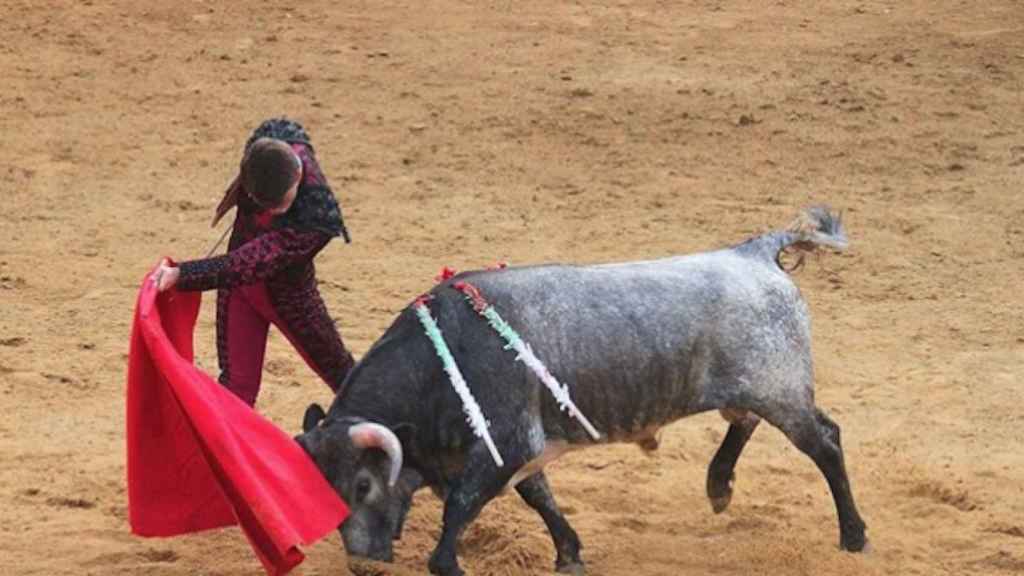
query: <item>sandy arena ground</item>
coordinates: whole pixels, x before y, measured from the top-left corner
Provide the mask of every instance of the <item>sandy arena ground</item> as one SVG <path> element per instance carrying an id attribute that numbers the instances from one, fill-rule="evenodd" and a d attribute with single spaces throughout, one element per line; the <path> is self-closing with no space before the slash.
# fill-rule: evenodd
<path id="1" fill-rule="evenodd" d="M 244 137 L 263 117 L 286 114 L 306 123 L 346 213 L 354 244 L 333 243 L 318 259 L 323 293 L 348 342 L 360 355 L 444 264 L 462 269 L 495 263 L 601 262 L 658 257 L 718 247 L 789 222 L 801 206 L 824 201 L 844 210 L 852 250 L 811 259 L 797 277 L 814 313 L 819 402 L 842 426 L 850 477 L 875 550 L 870 555 L 841 554 L 828 486 L 811 462 L 768 425 L 759 428 L 740 463 L 732 508 L 713 516 L 704 494 L 705 469 L 727 426 L 716 413 L 699 416 L 666 429 L 661 450 L 651 459 L 630 445 L 574 453 L 549 468 L 553 488 L 582 538 L 591 575 L 761 574 L 848 575 L 1021 574 L 1024 570 L 1024 298 L 1024 5 L 1016 1 L 774 1 L 467 2 L 458 0 L 273 3 L 55 1 L 3 0 L 0 181 L 0 574 L 260 574 L 260 567 L 237 528 L 161 541 L 132 537 L 126 522 L 123 396 L 128 333 L 138 282 L 160 256 L 201 257 L 221 233 L 207 227 L 215 202 L 236 169 Z M 461 560 L 471 574 L 516 576 L 549 572 L 555 555 L 540 519 L 512 494 L 493 503 L 464 537 Z M 259 409 L 292 433 L 309 401 L 330 402 L 329 393 L 282 338 L 273 336 Z M 438 532 L 440 506 L 426 493 L 419 497 L 390 573 L 422 573 Z M 346 559 L 336 533 L 311 547 L 297 574 L 346 574 Z M 201 365 L 216 368 L 209 296 L 197 338 Z"/>

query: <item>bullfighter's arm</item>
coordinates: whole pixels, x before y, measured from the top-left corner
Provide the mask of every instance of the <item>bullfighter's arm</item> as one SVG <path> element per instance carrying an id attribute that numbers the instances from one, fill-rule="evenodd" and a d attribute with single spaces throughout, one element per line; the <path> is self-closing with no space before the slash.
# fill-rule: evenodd
<path id="1" fill-rule="evenodd" d="M 260 236 L 221 256 L 183 262 L 179 265 L 181 274 L 176 286 L 181 291 L 198 291 L 252 284 L 264 280 L 292 264 L 311 259 L 326 245 L 330 238 L 327 234 L 317 231 L 297 231 L 290 229 L 279 229 Z"/>

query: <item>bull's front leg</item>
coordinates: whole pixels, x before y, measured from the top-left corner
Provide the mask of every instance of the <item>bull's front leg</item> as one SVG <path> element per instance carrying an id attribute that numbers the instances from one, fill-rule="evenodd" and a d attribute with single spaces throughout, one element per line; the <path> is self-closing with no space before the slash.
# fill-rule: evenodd
<path id="1" fill-rule="evenodd" d="M 516 458 L 514 450 L 501 450 L 506 464 L 499 470 L 483 442 L 477 442 L 467 455 L 466 464 L 460 477 L 452 481 L 444 506 L 443 525 L 441 536 L 428 564 L 429 571 L 436 576 L 462 576 L 464 573 L 459 566 L 456 555 L 456 545 L 463 531 L 477 516 L 485 505 L 502 491 L 513 475 L 523 465 L 522 456 Z"/>
<path id="2" fill-rule="evenodd" d="M 586 573 L 584 564 L 580 556 L 581 545 L 577 534 L 568 522 L 553 497 L 544 472 L 539 472 L 517 484 L 516 489 L 525 502 L 535 510 L 543 519 L 553 540 L 557 554 L 556 561 L 556 572 L 581 576 Z"/>

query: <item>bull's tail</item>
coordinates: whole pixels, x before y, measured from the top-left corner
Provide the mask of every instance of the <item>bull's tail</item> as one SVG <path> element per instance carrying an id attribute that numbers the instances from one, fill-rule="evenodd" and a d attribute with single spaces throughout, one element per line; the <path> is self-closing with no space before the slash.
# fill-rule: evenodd
<path id="1" fill-rule="evenodd" d="M 739 251 L 776 262 L 782 270 L 791 271 L 801 267 L 805 253 L 813 252 L 823 246 L 842 251 L 847 248 L 848 242 L 840 213 L 832 211 L 828 206 L 812 206 L 801 212 L 788 228 L 753 239 L 737 247 Z M 799 253 L 797 262 L 791 266 L 784 265 L 781 260 L 783 254 Z"/>
<path id="2" fill-rule="evenodd" d="M 789 248 L 804 251 L 812 251 L 821 246 L 827 246 L 839 251 L 845 250 L 849 244 L 842 222 L 841 213 L 831 211 L 828 206 L 815 206 L 806 209 L 793 221 L 783 238 L 783 242 L 779 249 L 783 250 Z"/>

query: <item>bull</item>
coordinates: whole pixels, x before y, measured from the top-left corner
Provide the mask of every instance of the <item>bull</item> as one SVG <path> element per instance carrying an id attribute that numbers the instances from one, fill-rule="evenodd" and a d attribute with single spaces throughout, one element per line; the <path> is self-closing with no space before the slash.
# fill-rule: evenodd
<path id="1" fill-rule="evenodd" d="M 758 236 L 727 249 L 656 260 L 583 266 L 550 265 L 469 272 L 440 283 L 430 291 L 428 305 L 489 424 L 489 432 L 505 463 L 499 467 L 466 420 L 462 405 L 412 307 L 407 307 L 356 365 L 326 413 L 316 403 L 307 408 L 299 441 L 337 492 L 351 505 L 351 515 L 339 529 L 349 555 L 389 561 L 415 490 L 428 486 L 444 501 L 443 530 L 427 565 L 431 573 L 443 576 L 463 574 L 456 557 L 457 538 L 489 501 L 510 486 L 541 516 L 553 540 L 558 572 L 583 574 L 580 539 L 557 505 L 542 468 L 565 452 L 606 442 L 635 442 L 648 449 L 656 448 L 658 429 L 686 416 L 717 409 L 729 423 L 728 432 L 709 465 L 705 490 L 715 513 L 729 506 L 737 459 L 762 418 L 777 428 L 817 465 L 828 483 L 837 509 L 840 548 L 856 552 L 866 548 L 865 524 L 856 507 L 845 467 L 839 426 L 815 405 L 808 306 L 779 258 L 784 251 L 809 251 L 823 245 L 842 251 L 848 242 L 839 216 L 822 206 L 805 210 L 792 227 Z M 535 374 L 522 364 L 452 284 L 461 281 L 476 286 L 568 389 L 577 406 L 602 435 L 598 443 L 561 409 Z"/>

